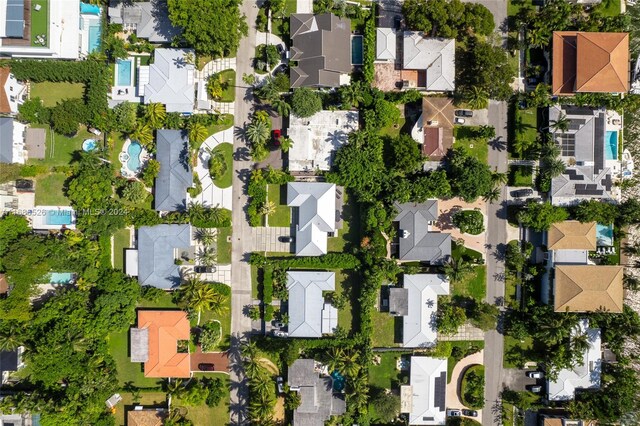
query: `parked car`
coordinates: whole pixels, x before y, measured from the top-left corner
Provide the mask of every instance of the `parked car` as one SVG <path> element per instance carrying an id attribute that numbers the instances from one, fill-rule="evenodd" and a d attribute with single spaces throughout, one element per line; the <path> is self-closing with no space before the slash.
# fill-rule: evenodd
<path id="1" fill-rule="evenodd" d="M 201 371 L 215 371 L 215 365 L 212 363 L 201 363 L 199 364 L 198 365 L 198 369 Z"/>
<path id="2" fill-rule="evenodd" d="M 476 417 L 478 416 L 478 412 L 475 410 L 473 410 L 463 409 L 462 412 L 463 415 L 471 417 Z"/>
<path id="3" fill-rule="evenodd" d="M 526 387 L 527 389 L 528 390 L 533 393 L 540 393 L 542 390 L 542 386 L 538 385 L 530 385 Z"/>
<path id="4" fill-rule="evenodd" d="M 281 64 L 277 67 L 276 67 L 272 73 L 274 76 L 281 73 L 286 73 L 287 71 L 287 65 L 285 64 Z"/>
<path id="5" fill-rule="evenodd" d="M 455 117 L 454 119 L 454 123 L 457 124 L 463 124 L 465 123 L 465 119 L 460 117 Z"/>
<path id="6" fill-rule="evenodd" d="M 525 197 L 533 195 L 533 190 L 531 189 L 519 189 L 521 190 L 516 190 L 511 193 L 514 198 L 518 198 Z"/>
<path id="7" fill-rule="evenodd" d="M 401 29 L 402 23 L 402 17 L 399 15 L 395 15 L 394 18 L 394 28 L 398 30 L 399 29 Z"/>
<path id="8" fill-rule="evenodd" d="M 212 273 L 216 271 L 216 268 L 207 266 L 200 265 L 194 267 L 194 272 L 197 273 Z"/>
<path id="9" fill-rule="evenodd" d="M 282 133 L 280 129 L 274 129 L 272 132 L 273 141 L 275 146 L 279 146 L 280 144 L 280 139 L 282 135 Z"/>
<path id="10" fill-rule="evenodd" d="M 473 112 L 472 110 L 460 109 L 454 111 L 454 115 L 457 117 L 473 117 Z"/>
<path id="11" fill-rule="evenodd" d="M 544 377 L 543 373 L 539 371 L 529 371 L 525 373 L 527 377 L 536 379 L 540 379 Z"/>
<path id="12" fill-rule="evenodd" d="M 462 414 L 460 410 L 456 409 L 451 409 L 447 411 L 447 416 L 452 417 L 460 417 Z"/>
<path id="13" fill-rule="evenodd" d="M 276 337 L 288 337 L 288 333 L 286 332 L 285 332 L 275 329 L 272 330 L 272 335 Z"/>
<path id="14" fill-rule="evenodd" d="M 279 54 L 282 55 L 284 53 L 285 49 L 284 45 L 283 44 L 279 44 L 275 46 Z"/>
<path id="15" fill-rule="evenodd" d="M 294 237 L 290 236 L 281 236 L 277 239 L 281 242 L 284 243 L 291 243 L 294 241 Z"/>
<path id="16" fill-rule="evenodd" d="M 283 378 L 280 376 L 279 375 L 276 379 L 276 380 L 278 391 L 280 394 L 284 393 L 283 382 Z"/>
<path id="17" fill-rule="evenodd" d="M 277 328 L 281 328 L 285 327 L 285 324 L 283 322 L 277 321 L 273 321 L 273 326 Z"/>

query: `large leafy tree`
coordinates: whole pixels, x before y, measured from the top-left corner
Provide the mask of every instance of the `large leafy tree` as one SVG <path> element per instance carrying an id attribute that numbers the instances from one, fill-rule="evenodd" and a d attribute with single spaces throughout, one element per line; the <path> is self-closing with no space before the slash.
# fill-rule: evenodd
<path id="1" fill-rule="evenodd" d="M 182 28 L 182 33 L 179 39 L 196 50 L 199 54 L 212 55 L 218 57 L 233 55 L 237 49 L 241 37 L 249 32 L 245 16 L 240 14 L 239 6 L 240 2 L 236 0 L 168 0 L 169 17 L 173 25 Z"/>
<path id="2" fill-rule="evenodd" d="M 449 176 L 454 194 L 457 195 L 465 201 L 472 202 L 489 192 L 493 188 L 492 173 L 489 167 L 476 158 L 471 156 L 464 148 L 460 147 L 451 151 L 449 157 Z"/>
<path id="3" fill-rule="evenodd" d="M 523 226 L 539 231 L 547 230 L 553 223 L 565 221 L 569 217 L 568 213 L 563 207 L 555 206 L 548 202 L 543 203 L 529 202 L 525 209 L 518 214 L 518 218 Z"/>
<path id="4" fill-rule="evenodd" d="M 322 101 L 318 92 L 308 88 L 304 87 L 294 90 L 291 100 L 292 104 L 292 113 L 298 117 L 304 118 L 309 117 L 320 111 L 322 108 Z"/>
<path id="5" fill-rule="evenodd" d="M 491 12 L 483 5 L 471 3 L 464 3 L 459 0 L 406 0 L 403 5 L 403 13 L 410 29 L 424 32 L 431 36 L 462 39 L 470 34 L 488 35 L 492 33 L 495 26 Z"/>

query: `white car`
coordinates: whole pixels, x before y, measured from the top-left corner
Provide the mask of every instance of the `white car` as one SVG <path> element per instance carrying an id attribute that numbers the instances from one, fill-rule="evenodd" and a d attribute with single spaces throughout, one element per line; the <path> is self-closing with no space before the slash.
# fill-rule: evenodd
<path id="1" fill-rule="evenodd" d="M 447 411 L 447 416 L 452 417 L 461 417 L 462 415 L 461 411 L 458 409 L 451 409 Z"/>
<path id="2" fill-rule="evenodd" d="M 454 118 L 454 122 L 455 124 L 459 124 L 461 125 L 465 123 L 465 119 L 460 117 L 456 117 Z"/>
<path id="3" fill-rule="evenodd" d="M 539 371 L 528 371 L 527 373 L 526 371 L 526 376 L 530 378 L 539 379 L 543 378 L 543 373 Z"/>
<path id="4" fill-rule="evenodd" d="M 278 391 L 280 394 L 284 393 L 283 382 L 283 378 L 280 376 L 279 375 L 276 379 L 276 380 Z"/>

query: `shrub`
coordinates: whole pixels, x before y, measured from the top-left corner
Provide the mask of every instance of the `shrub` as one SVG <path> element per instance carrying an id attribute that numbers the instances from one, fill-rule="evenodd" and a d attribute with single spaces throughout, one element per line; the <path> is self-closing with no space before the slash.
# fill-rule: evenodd
<path id="1" fill-rule="evenodd" d="M 143 183 L 138 181 L 128 181 L 121 190 L 120 195 L 122 198 L 130 202 L 139 202 L 145 200 L 149 194 L 146 189 Z"/>
<path id="2" fill-rule="evenodd" d="M 199 338 L 199 342 L 203 353 L 204 352 L 211 352 L 215 350 L 222 336 L 222 331 L 220 322 L 216 321 L 211 321 L 204 325 L 203 326 Z"/>
<path id="3" fill-rule="evenodd" d="M 461 232 L 473 235 L 477 235 L 484 232 L 484 219 L 483 215 L 480 211 L 474 210 L 463 210 L 465 211 L 460 211 L 454 214 L 452 220 L 453 220 L 453 224 L 461 230 Z"/>
<path id="4" fill-rule="evenodd" d="M 165 294 L 165 291 L 156 287 L 147 285 L 141 287 L 141 298 L 151 302 L 155 302 L 159 301 L 161 297 Z"/>
<path id="5" fill-rule="evenodd" d="M 268 305 L 272 302 L 273 288 L 273 283 L 272 278 L 273 268 L 264 268 L 263 273 L 263 292 L 262 290 L 263 298 L 263 302 Z"/>
<path id="6" fill-rule="evenodd" d="M 248 314 L 247 316 L 252 320 L 259 320 L 260 318 L 260 307 L 257 305 L 251 305 L 248 310 Z"/>
<path id="7" fill-rule="evenodd" d="M 285 269 L 292 268 L 337 269 L 354 269 L 360 266 L 360 261 L 355 255 L 347 253 L 329 253 L 325 255 L 316 257 L 291 257 L 275 259 L 279 266 Z"/>
<path id="8" fill-rule="evenodd" d="M 463 404 L 472 409 L 482 409 L 484 405 L 484 386 L 485 382 L 484 373 L 484 366 L 480 365 L 473 365 L 466 370 L 463 377 L 461 387 L 461 395 Z"/>
<path id="9" fill-rule="evenodd" d="M 34 177 L 40 174 L 47 173 L 49 171 L 47 166 L 41 165 L 25 165 L 20 168 L 20 177 Z M 4 163 L 2 167 L 6 166 Z"/>
<path id="10" fill-rule="evenodd" d="M 376 54 L 376 24 L 375 22 L 377 14 L 371 12 L 365 22 L 363 41 L 363 62 L 362 69 L 364 81 L 368 83 L 372 83 L 374 79 L 375 75 L 374 63 Z M 375 5 L 371 6 L 375 8 Z"/>
<path id="11" fill-rule="evenodd" d="M 230 286 L 223 283 L 217 283 L 213 282 L 215 283 L 210 283 L 209 286 L 217 292 L 224 296 L 231 296 L 231 288 Z"/>
<path id="12" fill-rule="evenodd" d="M 189 219 L 192 225 L 199 228 L 212 228 L 227 227 L 231 226 L 231 213 L 229 210 L 217 208 L 205 208 L 202 213 L 194 217 L 190 217 Z"/>
<path id="13" fill-rule="evenodd" d="M 158 174 L 160 170 L 160 164 L 157 160 L 151 159 L 147 163 L 141 175 L 141 179 L 147 187 L 151 187 L 154 185 L 154 181 Z"/>
<path id="14" fill-rule="evenodd" d="M 256 47 L 257 62 L 265 65 L 269 68 L 258 68 L 264 71 L 268 71 L 280 62 L 280 56 L 275 45 L 268 45 L 262 44 Z"/>
<path id="15" fill-rule="evenodd" d="M 274 314 L 274 309 L 272 305 L 265 305 L 264 308 L 264 320 L 265 322 L 269 322 L 273 320 Z"/>
<path id="16" fill-rule="evenodd" d="M 51 110 L 44 106 L 40 98 L 36 97 L 26 101 L 18 107 L 19 114 L 18 118 L 20 121 L 37 124 L 50 124 Z"/>
<path id="17" fill-rule="evenodd" d="M 85 122 L 84 105 L 80 99 L 66 99 L 59 103 L 52 109 L 51 118 L 51 123 L 54 131 L 62 135 L 73 135 L 77 133 L 79 124 L 81 122 Z"/>
<path id="18" fill-rule="evenodd" d="M 217 406 L 228 391 L 227 390 L 224 382 L 219 378 L 212 380 L 209 378 L 205 378 L 201 381 L 206 387 L 209 391 L 208 395 L 205 402 L 207 406 L 212 407 Z"/>
<path id="19" fill-rule="evenodd" d="M 310 117 L 322 109 L 322 101 L 318 92 L 306 87 L 302 87 L 294 90 L 291 100 L 292 112 L 295 116 L 303 118 Z"/>
<path id="20" fill-rule="evenodd" d="M 219 152 L 214 152 L 209 160 L 209 170 L 210 174 L 213 179 L 218 179 L 227 172 L 227 165 L 223 153 L 218 151 Z"/>

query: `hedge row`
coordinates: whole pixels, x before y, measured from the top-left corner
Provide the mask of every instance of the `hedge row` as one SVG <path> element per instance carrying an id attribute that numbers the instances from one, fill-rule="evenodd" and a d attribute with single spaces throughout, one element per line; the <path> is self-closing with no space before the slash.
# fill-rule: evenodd
<path id="1" fill-rule="evenodd" d="M 274 314 L 274 309 L 272 305 L 268 304 L 269 305 L 264 305 L 264 320 L 265 322 L 269 322 L 273 320 Z"/>
<path id="2" fill-rule="evenodd" d="M 364 81 L 368 83 L 372 83 L 375 75 L 374 63 L 376 54 L 376 26 L 375 21 L 377 13 L 375 11 L 375 4 L 371 6 L 374 8 L 366 19 L 364 28 L 363 47 L 363 62 L 362 69 Z"/>
<path id="3" fill-rule="evenodd" d="M 207 209 L 204 213 L 202 217 L 194 217 L 187 212 L 171 212 L 161 217 L 156 211 L 145 208 L 123 208 L 126 212 L 126 224 L 135 226 L 137 228 L 144 226 L 153 226 L 161 224 L 182 224 L 191 223 L 194 227 L 203 228 L 218 228 L 231 226 L 231 212 L 223 208 L 219 218 L 214 217 L 214 213 Z"/>
<path id="4" fill-rule="evenodd" d="M 262 207 L 267 201 L 267 184 L 273 184 L 282 185 L 294 180 L 293 176 L 283 171 L 273 169 L 269 167 L 265 169 L 259 169 L 252 172 L 247 191 L 249 197 L 248 214 L 250 225 L 254 227 L 262 226 L 263 220 L 263 216 L 260 211 Z"/>
<path id="5" fill-rule="evenodd" d="M 360 261 L 355 255 L 347 253 L 329 253 L 325 255 L 316 257 L 266 257 L 260 253 L 255 252 L 251 254 L 249 262 L 253 265 L 260 267 L 271 266 L 276 266 L 283 269 L 294 268 L 336 269 L 357 269 L 360 265 Z"/>
<path id="6" fill-rule="evenodd" d="M 273 279 L 272 277 L 273 273 L 273 269 L 269 267 L 263 269 L 263 277 L 262 284 L 263 288 L 262 292 L 263 296 L 263 301 L 266 305 L 270 305 L 273 299 Z"/>

